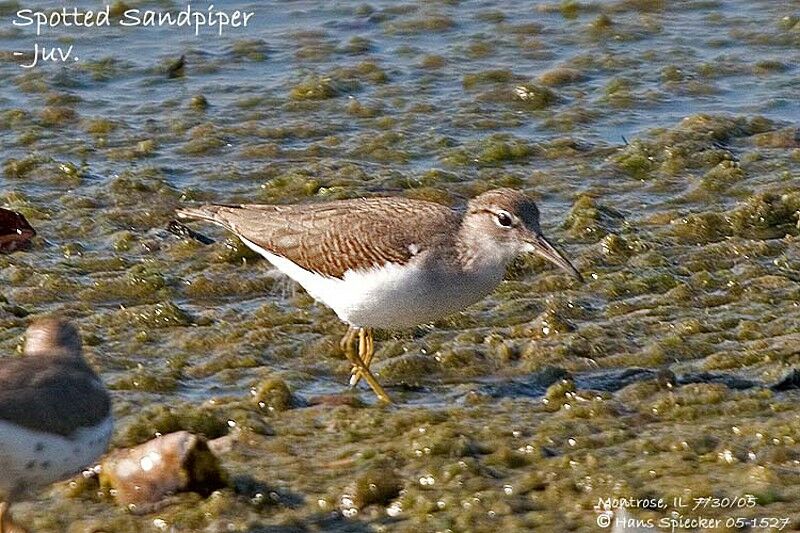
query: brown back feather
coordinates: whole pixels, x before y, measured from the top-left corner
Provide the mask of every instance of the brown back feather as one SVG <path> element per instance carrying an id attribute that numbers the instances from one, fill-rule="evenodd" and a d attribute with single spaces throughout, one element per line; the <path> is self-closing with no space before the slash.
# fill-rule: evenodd
<path id="1" fill-rule="evenodd" d="M 304 269 L 331 277 L 342 278 L 347 270 L 363 270 L 382 266 L 388 263 L 405 264 L 413 255 L 437 248 L 451 237 L 451 230 L 460 223 L 460 216 L 448 207 L 435 203 L 395 197 L 367 198 L 311 204 L 277 206 L 273 205 L 246 205 L 236 206 L 214 205 L 179 210 L 182 216 L 208 220 L 224 227 L 270 252 L 288 259 Z"/>
<path id="2" fill-rule="evenodd" d="M 9 422 L 33 430 L 54 433 L 69 437 L 76 429 L 97 425 L 109 415 L 111 406 L 108 394 L 90 367 L 80 358 L 54 358 L 27 356 L 29 357 L 0 359 L 0 421 Z"/>

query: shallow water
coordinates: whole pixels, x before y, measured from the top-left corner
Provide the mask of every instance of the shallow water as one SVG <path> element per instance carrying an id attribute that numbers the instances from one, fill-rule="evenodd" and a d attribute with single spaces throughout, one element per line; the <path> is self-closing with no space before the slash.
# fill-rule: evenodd
<path id="1" fill-rule="evenodd" d="M 31 251 L 0 257 L 0 349 L 12 355 L 31 316 L 58 311 L 79 322 L 91 360 L 115 392 L 116 447 L 139 443 L 159 432 L 190 428 L 212 437 L 236 434 L 234 450 L 223 458 L 233 481 L 207 500 L 188 494 L 153 512 L 121 510 L 91 483 L 62 484 L 16 511 L 38 531 L 101 529 L 132 532 L 164 526 L 179 531 L 363 530 L 436 531 L 555 529 L 594 530 L 598 497 L 758 496 L 755 509 L 695 509 L 693 516 L 788 518 L 800 528 L 800 428 L 792 386 L 774 387 L 800 360 L 800 149 L 796 98 L 800 10 L 786 2 L 628 0 L 616 2 L 269 3 L 225 2 L 225 8 L 255 10 L 251 29 L 198 39 L 185 30 L 108 28 L 86 34 L 54 29 L 37 42 L 74 44 L 79 62 L 22 70 L 10 51 L 32 47 L 34 36 L 10 25 L 17 3 L 0 3 L 0 205 L 21 211 L 41 234 Z M 345 327 L 333 316 L 216 228 L 191 226 L 217 240 L 208 247 L 165 231 L 176 207 L 188 201 L 294 202 L 390 193 L 453 203 L 500 184 L 527 189 L 540 200 L 544 228 L 589 279 L 582 287 L 536 258 L 518 262 L 495 294 L 459 315 L 414 330 L 379 333 L 375 367 L 399 406 L 379 409 L 367 391 L 345 395 L 348 367 L 336 348 Z M 169 79 L 167 67 L 185 53 L 185 75 Z M 132 7 L 163 9 L 180 4 L 129 2 Z M 662 518 L 667 512 L 635 510 L 636 516 Z"/>

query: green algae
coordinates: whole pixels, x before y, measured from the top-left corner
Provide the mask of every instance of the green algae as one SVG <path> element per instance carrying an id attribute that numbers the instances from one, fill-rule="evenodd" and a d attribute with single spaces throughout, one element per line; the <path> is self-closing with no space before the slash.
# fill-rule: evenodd
<path id="1" fill-rule="evenodd" d="M 137 302 L 151 302 L 155 299 L 166 296 L 170 293 L 166 278 L 158 269 L 141 265 L 133 267 L 123 275 L 96 281 L 80 293 L 80 297 L 85 300 L 98 302 L 105 301 L 122 301 L 129 304 Z M 66 252 L 65 256 L 70 257 Z"/>
<path id="2" fill-rule="evenodd" d="M 340 95 L 342 91 L 341 87 L 334 83 L 333 79 L 320 77 L 311 77 L 296 85 L 292 88 L 289 95 L 291 99 L 300 101 L 305 100 L 323 100 L 333 98 Z"/>
<path id="3" fill-rule="evenodd" d="M 103 57 L 105 58 L 80 62 L 80 68 L 88 73 L 92 80 L 96 82 L 106 82 L 120 77 L 122 73 L 129 65 L 112 57 Z"/>
<path id="4" fill-rule="evenodd" d="M 752 136 L 752 141 L 757 147 L 772 148 L 793 148 L 798 146 L 799 138 L 797 129 L 792 127 L 788 127 L 756 134 Z"/>
<path id="5" fill-rule="evenodd" d="M 609 15 L 605 14 L 599 14 L 589 25 L 590 32 L 595 35 L 593 36 L 598 36 L 610 31 L 615 25 L 614 21 L 613 21 Z"/>
<path id="6" fill-rule="evenodd" d="M 253 400 L 258 404 L 259 408 L 277 412 L 285 411 L 293 406 L 293 401 L 291 392 L 284 380 L 273 378 L 264 381 L 263 383 L 259 384 L 257 388 L 253 389 Z"/>
<path id="7" fill-rule="evenodd" d="M 409 154 L 404 150 L 398 148 L 403 139 L 402 134 L 392 131 L 371 136 L 354 149 L 351 153 L 353 157 L 388 163 L 401 163 L 406 162 L 409 158 Z"/>
<path id="8" fill-rule="evenodd" d="M 62 127 L 68 124 L 76 122 L 78 119 L 78 114 L 74 109 L 64 106 L 49 106 L 42 109 L 39 116 L 41 125 L 48 127 Z"/>
<path id="9" fill-rule="evenodd" d="M 462 148 L 453 150 L 444 157 L 443 161 L 447 164 L 453 166 L 462 166 L 474 164 L 481 166 L 495 166 L 509 162 L 522 162 L 537 154 L 539 150 L 537 146 L 511 135 L 497 134 L 487 137 L 473 146 L 466 149 Z"/>
<path id="10" fill-rule="evenodd" d="M 491 43 L 483 41 L 476 41 L 472 42 L 468 45 L 466 50 L 467 56 L 473 59 L 477 59 L 485 57 L 490 56 L 494 50 L 494 46 Z"/>
<path id="11" fill-rule="evenodd" d="M 357 100 L 352 100 L 347 106 L 347 113 L 352 116 L 360 118 L 374 118 L 380 115 L 382 110 L 381 106 L 376 104 L 363 104 Z"/>
<path id="12" fill-rule="evenodd" d="M 412 35 L 422 33 L 436 33 L 450 31 L 456 26 L 455 20 L 447 16 L 436 14 L 432 14 L 422 18 L 414 18 L 390 22 L 385 25 L 385 31 L 389 34 Z"/>
<path id="13" fill-rule="evenodd" d="M 564 222 L 564 226 L 574 238 L 596 241 L 606 236 L 613 231 L 618 231 L 624 222 L 624 215 L 613 208 L 599 204 L 596 198 L 589 195 L 580 195 L 575 201 Z M 615 244 L 611 244 L 612 250 Z"/>
<path id="14" fill-rule="evenodd" d="M 330 72 L 330 76 L 341 83 L 348 83 L 352 84 L 356 82 L 368 83 L 378 85 L 387 83 L 390 79 L 389 74 L 375 62 L 367 60 L 359 63 L 351 67 L 340 67 Z"/>
<path id="15" fill-rule="evenodd" d="M 559 67 L 541 73 L 537 78 L 540 83 L 547 86 L 559 86 L 572 84 L 583 80 L 585 77 L 584 73 L 577 69 L 566 67 Z"/>
<path id="16" fill-rule="evenodd" d="M 552 90 L 546 87 L 531 83 L 527 83 L 518 86 L 514 89 L 517 99 L 525 109 L 532 110 L 539 110 L 547 108 L 556 103 L 559 99 L 556 93 Z"/>
<path id="17" fill-rule="evenodd" d="M 349 54 L 358 55 L 362 55 L 371 52 L 375 49 L 375 43 L 366 37 L 354 36 L 342 47 L 342 50 Z"/>
<path id="18" fill-rule="evenodd" d="M 217 152 L 227 144 L 221 133 L 211 124 L 206 124 L 196 125 L 189 133 L 189 138 L 185 144 L 179 149 L 179 152 L 186 155 L 199 155 Z"/>
<path id="19" fill-rule="evenodd" d="M 372 505 L 386 505 L 399 495 L 402 487 L 402 480 L 393 469 L 376 467 L 371 469 L 363 474 L 356 480 L 354 494 L 354 503 L 358 508 L 362 508 Z"/>
<path id="20" fill-rule="evenodd" d="M 193 109 L 199 111 L 203 111 L 207 109 L 210 105 L 206 97 L 202 95 L 196 95 L 191 98 L 189 102 L 189 106 Z"/>
<path id="21" fill-rule="evenodd" d="M 136 390 L 157 393 L 167 393 L 174 392 L 178 389 L 179 385 L 178 377 L 159 373 L 149 372 L 144 369 L 123 379 L 108 384 L 110 389 L 115 391 Z"/>
<path id="22" fill-rule="evenodd" d="M 432 70 L 439 69 L 443 68 L 446 64 L 446 58 L 440 55 L 434 54 L 428 54 L 421 59 L 420 66 L 423 68 Z"/>
<path id="23" fill-rule="evenodd" d="M 496 70 L 490 70 L 468 74 L 465 75 L 462 81 L 462 84 L 465 89 L 470 89 L 480 85 L 503 83 L 509 83 L 513 78 L 513 73 L 509 70 L 504 70 L 498 69 Z"/>
<path id="24" fill-rule="evenodd" d="M 724 117 L 710 117 L 706 115 L 696 115 L 685 118 L 676 130 L 663 132 L 651 139 L 639 139 L 627 145 L 611 158 L 617 168 L 635 179 L 645 180 L 666 176 L 675 176 L 687 172 L 696 173 L 703 170 L 702 183 L 707 190 L 723 190 L 743 179 L 747 175 L 733 152 L 723 144 L 736 139 L 761 136 L 765 138 L 776 126 L 758 116 L 748 122 L 741 119 L 734 120 Z"/>
<path id="25" fill-rule="evenodd" d="M 676 222 L 674 229 L 675 234 L 691 242 L 713 242 L 727 236 L 734 235 L 756 238 L 779 238 L 789 234 L 797 234 L 798 226 L 798 196 L 795 192 L 783 194 L 766 193 L 754 196 L 738 204 L 726 213 L 712 212 L 690 215 Z"/>
<path id="26" fill-rule="evenodd" d="M 728 160 L 724 160 L 704 174 L 701 179 L 702 186 L 708 189 L 717 191 L 726 189 L 732 185 L 744 179 L 747 175 L 736 162 Z"/>
<path id="27" fill-rule="evenodd" d="M 5 160 L 3 164 L 3 174 L 8 178 L 20 179 L 25 177 L 42 164 L 47 161 L 39 156 L 29 156 L 23 159 L 16 159 L 10 158 Z"/>
<path id="28" fill-rule="evenodd" d="M 730 216 L 731 227 L 735 234 L 745 236 L 765 239 L 770 238 L 779 238 L 788 233 L 795 234 L 800 230 L 800 191 L 794 191 L 783 194 L 767 193 L 752 196 L 734 209 Z"/>
<path id="29" fill-rule="evenodd" d="M 242 281 L 232 279 L 224 273 L 218 273 L 213 275 L 199 275 L 187 281 L 187 285 L 184 289 L 186 295 L 197 301 L 212 301 L 236 296 L 244 297 L 250 294 L 269 292 L 275 285 L 274 280 L 267 278 L 254 279 Z M 250 258 L 249 254 L 224 259 L 225 262 L 238 263 L 246 258 Z"/>
<path id="30" fill-rule="evenodd" d="M 250 61 L 264 61 L 268 58 L 267 49 L 267 45 L 265 41 L 261 39 L 241 39 L 234 42 L 231 47 L 231 51 L 234 56 L 240 59 L 246 59 Z"/>
<path id="31" fill-rule="evenodd" d="M 110 120 L 100 117 L 98 118 L 84 119 L 84 130 L 88 133 L 98 136 L 106 136 L 114 131 L 118 128 L 118 124 Z"/>
<path id="32" fill-rule="evenodd" d="M 178 306 L 170 302 L 147 305 L 143 305 L 124 310 L 118 312 L 118 318 L 129 322 L 137 327 L 148 329 L 157 328 L 186 327 L 192 323 L 191 317 Z"/>
<path id="33" fill-rule="evenodd" d="M 154 437 L 156 433 L 163 434 L 184 430 L 201 435 L 209 439 L 220 437 L 228 433 L 229 427 L 226 421 L 208 409 L 186 406 L 157 406 L 144 408 L 136 417 L 115 435 L 116 446 L 134 446 L 147 441 Z"/>
<path id="34" fill-rule="evenodd" d="M 150 157 L 157 153 L 158 145 L 156 141 L 152 139 L 146 139 L 136 142 L 131 146 L 115 148 L 110 149 L 106 154 L 109 159 L 120 161 L 127 161 Z"/>

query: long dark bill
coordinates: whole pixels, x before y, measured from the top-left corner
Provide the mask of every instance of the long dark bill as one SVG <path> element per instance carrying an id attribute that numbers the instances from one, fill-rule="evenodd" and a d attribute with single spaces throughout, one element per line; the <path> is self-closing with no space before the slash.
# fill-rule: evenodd
<path id="1" fill-rule="evenodd" d="M 562 255 L 543 235 L 540 234 L 535 236 L 530 242 L 535 253 L 548 260 L 570 274 L 573 277 L 583 284 L 584 278 L 571 262 Z"/>

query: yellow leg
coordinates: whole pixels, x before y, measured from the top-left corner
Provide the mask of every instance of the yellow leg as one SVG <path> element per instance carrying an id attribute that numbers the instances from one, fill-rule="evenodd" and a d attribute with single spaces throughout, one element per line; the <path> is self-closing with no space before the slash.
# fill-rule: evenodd
<path id="1" fill-rule="evenodd" d="M 387 403 L 391 403 L 391 399 L 374 376 L 364 364 L 363 358 L 366 354 L 367 345 L 365 329 L 357 328 L 350 328 L 341 343 L 346 356 L 352 365 L 367 382 L 380 400 Z M 352 348 L 357 334 L 359 341 L 359 346 L 358 353 Z"/>
<path id="2" fill-rule="evenodd" d="M 366 328 L 367 353 L 367 359 L 364 364 L 369 368 L 375 352 L 374 347 L 374 337 L 372 328 Z"/>
<path id="3" fill-rule="evenodd" d="M 361 328 L 363 335 L 359 334 L 359 353 L 363 353 L 362 360 L 365 366 L 369 369 L 372 360 L 374 355 L 374 338 L 372 328 Z M 359 382 L 362 376 L 359 370 L 355 367 L 351 371 L 350 386 L 355 387 Z M 366 343 L 364 347 L 361 346 L 362 343 Z"/>
<path id="4" fill-rule="evenodd" d="M 350 326 L 340 342 L 340 347 L 343 353 L 347 354 L 353 350 L 353 344 L 358 334 L 358 328 Z"/>

